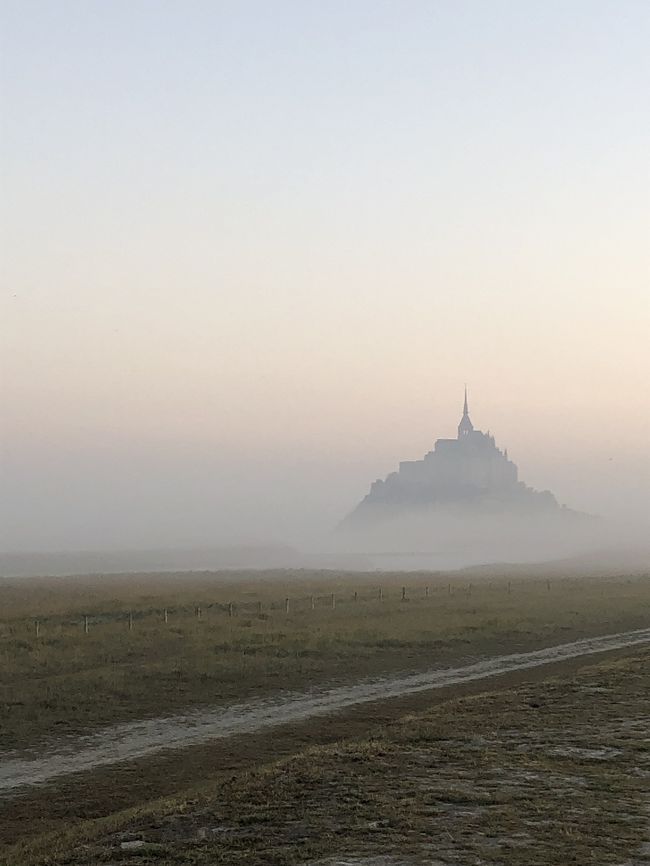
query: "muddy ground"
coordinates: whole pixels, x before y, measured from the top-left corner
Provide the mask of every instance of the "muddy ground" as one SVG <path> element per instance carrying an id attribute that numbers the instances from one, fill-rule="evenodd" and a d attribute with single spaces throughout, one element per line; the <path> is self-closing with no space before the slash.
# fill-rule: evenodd
<path id="1" fill-rule="evenodd" d="M 78 784 L 88 794 L 88 816 L 105 814 L 111 785 L 115 794 L 112 811 L 175 791 L 197 776 L 210 781 L 185 794 L 107 819 L 81 824 L 32 848 L 5 848 L 4 862 L 88 866 L 92 864 L 288 864 L 308 863 L 401 864 L 483 864 L 511 866 L 564 866 L 568 864 L 650 864 L 649 804 L 650 782 L 650 651 L 636 648 L 597 660 L 574 660 L 549 668 L 512 674 L 486 685 L 486 681 L 350 710 L 345 715 L 191 749 L 158 763 L 158 773 L 143 772 L 144 765 L 124 765 L 118 785 L 117 769 L 72 779 L 49 792 L 42 827 L 61 827 L 67 797 L 79 798 Z M 41 794 L 14 802 L 5 817 L 5 830 L 33 818 L 44 802 Z M 132 781 L 134 798 L 123 796 Z"/>

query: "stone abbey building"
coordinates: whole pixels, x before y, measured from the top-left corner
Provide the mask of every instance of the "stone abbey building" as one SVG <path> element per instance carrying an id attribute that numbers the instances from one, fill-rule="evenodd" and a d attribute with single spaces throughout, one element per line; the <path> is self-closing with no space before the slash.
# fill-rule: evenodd
<path id="1" fill-rule="evenodd" d="M 494 437 L 475 429 L 469 417 L 466 389 L 465 399 L 456 439 L 437 439 L 434 449 L 419 460 L 401 462 L 397 471 L 373 483 L 369 493 L 345 520 L 344 525 L 351 526 L 366 523 L 368 519 L 395 516 L 407 510 L 423 510 L 444 506 L 455 506 L 483 511 L 554 511 L 560 507 L 550 491 L 537 492 L 518 480 L 518 467 L 496 446 Z"/>

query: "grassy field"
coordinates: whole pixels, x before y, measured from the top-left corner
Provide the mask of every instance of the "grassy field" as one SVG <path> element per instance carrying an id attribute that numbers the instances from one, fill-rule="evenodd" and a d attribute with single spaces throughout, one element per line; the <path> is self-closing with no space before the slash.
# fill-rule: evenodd
<path id="1" fill-rule="evenodd" d="M 650 580 L 647 575 L 593 579 L 507 575 L 496 570 L 472 574 L 333 574 L 329 572 L 284 572 L 232 573 L 0 580 L 0 746 L 4 749 L 32 747 L 52 736 L 89 731 L 114 722 L 165 714 L 203 705 L 225 703 L 255 695 L 331 681 L 345 681 L 390 670 L 423 668 L 491 653 L 529 649 L 582 636 L 647 626 L 650 619 Z"/>
<path id="2" fill-rule="evenodd" d="M 453 700 L 367 731 L 364 737 L 297 752 L 287 759 L 239 772 L 216 772 L 210 782 L 175 796 L 4 850 L 8 866 L 86 866 L 104 863 L 216 866 L 291 864 L 414 864 L 509 866 L 582 866 L 647 862 L 650 843 L 647 808 L 650 765 L 647 719 L 650 708 L 650 649 L 636 650 L 619 659 L 594 661 L 573 673 L 555 677 L 540 671 L 538 681 Z"/>

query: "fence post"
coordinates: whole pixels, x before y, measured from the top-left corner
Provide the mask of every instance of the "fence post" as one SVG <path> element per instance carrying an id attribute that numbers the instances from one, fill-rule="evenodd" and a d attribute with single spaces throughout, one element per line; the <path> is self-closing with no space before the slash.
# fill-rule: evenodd
<path id="1" fill-rule="evenodd" d="M 167 608 L 164 608 L 163 615 L 165 624 L 166 623 L 168 623 L 168 612 Z"/>
<path id="2" fill-rule="evenodd" d="M 84 614 L 84 634 L 88 634 L 89 630 L 88 616 Z"/>
<path id="3" fill-rule="evenodd" d="M 550 580 L 547 580 L 547 591 L 550 591 L 551 587 L 551 583 Z"/>
<path id="4" fill-rule="evenodd" d="M 383 599 L 383 589 L 381 586 L 378 591 L 378 597 L 379 601 L 382 601 Z"/>
<path id="5" fill-rule="evenodd" d="M 448 585 L 448 594 L 451 595 L 452 591 L 452 587 L 450 582 Z"/>
<path id="6" fill-rule="evenodd" d="M 310 600 L 311 610 L 314 610 L 315 608 L 315 597 L 312 595 L 311 594 Z"/>
<path id="7" fill-rule="evenodd" d="M 401 600 L 404 601 L 406 600 L 406 587 L 402 587 L 401 596 Z"/>
<path id="8" fill-rule="evenodd" d="M 38 639 L 40 632 L 40 623 L 38 619 L 36 619 L 35 622 L 35 635 L 37 639 Z"/>
<path id="9" fill-rule="evenodd" d="M 356 603 L 358 600 L 358 593 L 356 590 L 354 593 L 354 602 Z"/>
<path id="10" fill-rule="evenodd" d="M 262 614 L 262 603 L 263 602 L 259 601 L 257 603 L 257 612 L 259 618 Z"/>
<path id="11" fill-rule="evenodd" d="M 508 581 L 508 586 L 507 591 L 509 595 L 511 592 L 511 581 Z"/>
<path id="12" fill-rule="evenodd" d="M 425 598 L 428 598 L 429 596 L 429 586 L 425 586 Z"/>
<path id="13" fill-rule="evenodd" d="M 336 600 L 335 593 L 332 593 L 331 596 L 331 605 L 332 609 L 334 609 L 336 605 Z"/>
<path id="14" fill-rule="evenodd" d="M 228 606 L 228 614 L 231 619 L 233 615 L 233 604 L 231 601 Z"/>
<path id="15" fill-rule="evenodd" d="M 133 618 L 132 613 L 133 612 L 129 611 L 128 618 L 128 627 L 129 631 L 132 631 L 133 627 Z"/>
<path id="16" fill-rule="evenodd" d="M 287 596 L 287 598 L 285 598 L 285 613 L 287 613 L 288 614 L 290 610 L 290 600 Z"/>

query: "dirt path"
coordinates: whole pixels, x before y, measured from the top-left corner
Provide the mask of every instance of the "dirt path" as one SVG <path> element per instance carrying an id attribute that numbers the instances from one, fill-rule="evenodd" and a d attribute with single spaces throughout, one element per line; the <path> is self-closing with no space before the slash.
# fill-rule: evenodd
<path id="1" fill-rule="evenodd" d="M 550 666 L 518 674 L 528 678 L 522 685 L 482 693 L 479 699 L 456 699 L 400 719 L 355 742 L 339 741 L 331 747 L 296 752 L 291 758 L 222 780 L 199 796 L 184 796 L 99 832 L 92 842 L 53 862 L 67 866 L 123 862 L 121 846 L 124 839 L 139 839 L 142 850 L 130 863 L 189 864 L 196 866 L 266 866 L 270 864 L 336 866 L 465 866 L 480 863 L 490 866 L 623 866 L 649 866 L 647 813 L 650 765 L 647 719 L 650 708 L 649 647 L 619 650 L 620 657 L 592 656 L 577 675 L 548 677 Z M 581 664 L 577 659 L 560 665 Z"/>
<path id="2" fill-rule="evenodd" d="M 369 679 L 350 686 L 315 689 L 306 693 L 283 693 L 273 699 L 259 700 L 223 708 L 114 726 L 94 734 L 62 741 L 41 752 L 7 752 L 0 756 L 0 796 L 9 796 L 27 788 L 49 782 L 70 774 L 142 758 L 165 750 L 186 748 L 211 741 L 304 721 L 316 717 L 331 716 L 358 705 L 471 682 L 609 651 L 650 643 L 650 628 L 579 640 L 530 652 L 498 656 L 463 666 L 429 671 L 416 674 Z"/>

